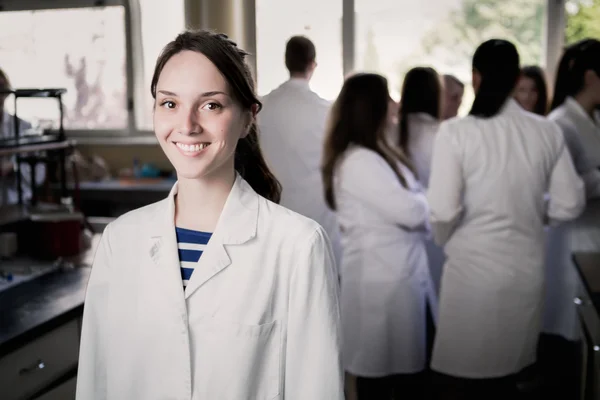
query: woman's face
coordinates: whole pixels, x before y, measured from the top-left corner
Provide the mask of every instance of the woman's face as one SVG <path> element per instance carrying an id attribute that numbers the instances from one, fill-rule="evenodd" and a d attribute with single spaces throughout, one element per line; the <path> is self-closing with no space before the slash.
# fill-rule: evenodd
<path id="1" fill-rule="evenodd" d="M 531 78 L 523 76 L 518 80 L 514 93 L 514 97 L 519 104 L 526 110 L 530 112 L 534 112 L 538 99 L 539 94 L 535 81 Z"/>
<path id="2" fill-rule="evenodd" d="M 239 139 L 247 135 L 254 116 L 249 112 L 244 111 L 232 96 L 227 82 L 215 65 L 202 53 L 191 51 L 183 51 L 173 56 L 166 64 L 161 72 L 157 83 L 154 113 L 154 128 L 156 136 L 163 150 L 177 172 L 178 179 L 210 179 L 226 177 L 233 173 L 235 149 Z"/>

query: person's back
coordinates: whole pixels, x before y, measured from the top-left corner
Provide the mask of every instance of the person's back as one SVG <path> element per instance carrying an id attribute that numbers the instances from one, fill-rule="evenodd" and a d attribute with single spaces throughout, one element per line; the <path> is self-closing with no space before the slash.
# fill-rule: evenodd
<path id="1" fill-rule="evenodd" d="M 533 280 L 542 280 L 543 253 L 543 224 L 545 213 L 544 195 L 553 169 L 564 145 L 559 128 L 551 122 L 521 110 L 513 100 L 509 100 L 503 111 L 492 119 L 480 119 L 470 116 L 462 120 L 453 120 L 446 122 L 440 132 L 456 145 L 447 151 L 459 151 L 464 182 L 464 212 L 462 220 L 447 245 L 447 249 L 456 263 L 463 268 L 467 280 L 474 279 L 480 284 L 479 278 L 484 277 L 497 289 L 509 284 L 514 290 L 519 283 L 530 288 Z M 521 276 L 523 280 L 514 278 Z"/>
<path id="2" fill-rule="evenodd" d="M 281 183 L 282 187 L 281 205 L 315 220 L 324 227 L 330 238 L 337 261 L 340 259 L 339 237 L 338 228 L 333 214 L 326 206 L 323 194 L 320 169 L 324 134 L 330 104 L 310 89 L 309 80 L 316 65 L 314 45 L 307 39 L 302 37 L 292 37 L 288 43 L 286 50 L 286 62 L 291 78 L 267 95 L 262 98 L 263 108 L 258 119 L 261 138 L 261 146 L 268 164 Z"/>
<path id="3" fill-rule="evenodd" d="M 476 388 L 473 381 L 451 384 L 449 388 L 439 388 L 443 392 L 467 385 L 474 391 L 482 391 L 476 398 L 487 395 L 492 386 L 498 386 L 493 398 L 514 398 L 516 389 L 515 374 L 535 361 L 537 338 L 540 330 L 544 283 L 544 220 L 567 221 L 577 217 L 585 205 L 583 183 L 577 175 L 560 129 L 555 123 L 525 111 L 510 96 L 520 74 L 518 51 L 513 44 L 504 40 L 493 39 L 480 44 L 473 57 L 473 85 L 476 96 L 468 118 L 452 119 L 441 124 L 434 145 L 429 189 L 427 195 L 430 204 L 432 229 L 436 242 L 444 247 L 447 258 L 442 278 L 438 324 L 431 367 L 450 381 L 456 378 L 503 378 L 503 383 L 493 382 Z"/>

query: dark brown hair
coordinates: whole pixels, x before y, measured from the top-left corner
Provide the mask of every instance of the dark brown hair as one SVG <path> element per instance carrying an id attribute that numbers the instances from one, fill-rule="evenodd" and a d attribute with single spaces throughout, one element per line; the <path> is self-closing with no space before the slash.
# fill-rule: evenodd
<path id="1" fill-rule="evenodd" d="M 417 67 L 408 71 L 405 76 L 402 88 L 399 115 L 399 129 L 398 144 L 405 154 L 410 157 L 408 146 L 409 140 L 408 115 L 412 113 L 425 113 L 438 120 L 441 118 L 441 107 L 442 85 L 441 80 L 438 74 L 433 68 L 427 67 Z"/>
<path id="2" fill-rule="evenodd" d="M 227 81 L 233 98 L 245 111 L 250 111 L 253 105 L 258 105 L 259 112 L 262 106 L 255 93 L 254 82 L 249 68 L 245 61 L 245 56 L 249 54 L 241 49 L 224 34 L 202 30 L 198 31 L 187 31 L 178 35 L 175 40 L 166 45 L 157 60 L 151 84 L 151 95 L 156 99 L 156 87 L 162 70 L 171 57 L 183 51 L 192 51 L 201 53 L 213 63 Z M 251 186 L 258 194 L 274 202 L 279 203 L 281 192 L 281 185 L 269 169 L 264 159 L 259 145 L 258 130 L 255 122 L 253 122 L 248 135 L 238 141 L 235 152 L 235 169 Z"/>
<path id="3" fill-rule="evenodd" d="M 286 45 L 285 56 L 285 63 L 287 68 L 291 74 L 296 73 L 305 73 L 309 67 L 316 59 L 316 50 L 312 41 L 304 36 L 294 36 L 289 39 Z"/>
<path id="4" fill-rule="evenodd" d="M 533 111 L 536 114 L 544 116 L 548 113 L 548 92 L 545 75 L 544 71 L 538 66 L 524 66 L 521 72 L 521 76 L 533 80 L 536 89 L 538 94 L 538 98 Z"/>
<path id="5" fill-rule="evenodd" d="M 551 109 L 554 109 L 560 106 L 568 96 L 574 96 L 584 89 L 585 81 L 585 73 L 589 70 L 593 70 L 600 78 L 600 41 L 593 39 L 584 39 L 566 48 L 559 64 L 555 82 L 553 99 Z"/>
<path id="6" fill-rule="evenodd" d="M 391 147 L 385 139 L 385 132 L 389 102 L 390 99 L 387 80 L 381 75 L 366 73 L 361 73 L 351 76 L 346 80 L 338 97 L 332 107 L 327 129 L 324 147 L 322 170 L 323 183 L 326 202 L 331 209 L 335 209 L 336 205 L 333 184 L 333 177 L 338 161 L 352 144 L 372 150 L 381 156 L 395 173 L 402 185 L 406 187 L 407 183 L 397 164 L 399 160 L 413 170 L 409 161 L 402 152 Z"/>
<path id="7" fill-rule="evenodd" d="M 499 113 L 506 101 L 510 97 L 520 75 L 520 60 L 518 52 L 516 48 L 511 42 L 500 39 L 491 39 L 481 44 L 474 53 L 472 65 L 473 69 L 479 72 L 481 76 L 481 82 L 469 114 L 476 117 L 483 118 L 489 118 L 493 117 Z"/>

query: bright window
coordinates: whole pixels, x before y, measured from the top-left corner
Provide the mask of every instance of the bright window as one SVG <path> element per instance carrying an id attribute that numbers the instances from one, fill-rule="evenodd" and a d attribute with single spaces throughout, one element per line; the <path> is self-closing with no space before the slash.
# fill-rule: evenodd
<path id="1" fill-rule="evenodd" d="M 185 25 L 184 8 L 184 0 L 140 0 L 141 13 L 143 56 L 144 78 L 143 98 L 144 100 L 144 112 L 137 115 L 136 122 L 140 130 L 152 130 L 152 112 L 153 100 L 150 93 L 150 86 L 156 60 L 164 46 L 184 30 Z"/>
<path id="2" fill-rule="evenodd" d="M 565 34 L 565 40 L 567 44 L 571 44 L 580 40 L 588 38 L 594 38 L 600 40 L 600 0 L 567 0 L 565 4 L 567 15 L 567 24 Z"/>
<path id="3" fill-rule="evenodd" d="M 519 48 L 522 64 L 542 64 L 544 60 L 543 53 L 543 37 L 546 0 L 431 0 L 422 1 L 401 0 L 355 0 L 356 22 L 356 70 L 367 70 L 379 72 L 388 78 L 392 96 L 398 100 L 404 75 L 412 67 L 425 65 L 434 67 L 440 74 L 451 73 L 467 84 L 461 114 L 471 107 L 473 96 L 470 84 L 472 55 L 479 44 L 491 38 L 501 38 L 510 40 Z"/>
<path id="4" fill-rule="evenodd" d="M 277 87 L 289 78 L 289 74 L 285 66 L 284 54 L 287 40 L 293 35 L 304 35 L 314 42 L 316 49 L 316 60 L 318 64 L 310 84 L 312 89 L 324 98 L 332 100 L 337 97 L 343 81 L 342 46 L 342 0 L 256 0 L 257 70 L 258 93 L 263 96 Z"/>
<path id="5" fill-rule="evenodd" d="M 109 6 L 107 7 L 5 12 L 0 13 L 0 67 L 6 72 L 14 88 L 35 88 L 58 87 L 66 88 L 68 92 L 64 96 L 64 115 L 65 127 L 69 129 L 125 129 L 127 125 L 125 50 L 125 15 L 123 6 Z M 23 99 L 18 101 L 18 116 L 42 127 L 56 126 L 54 122 L 58 116 L 58 108 L 55 102 L 48 100 Z M 9 97 L 6 106 L 11 112 L 12 102 Z"/>

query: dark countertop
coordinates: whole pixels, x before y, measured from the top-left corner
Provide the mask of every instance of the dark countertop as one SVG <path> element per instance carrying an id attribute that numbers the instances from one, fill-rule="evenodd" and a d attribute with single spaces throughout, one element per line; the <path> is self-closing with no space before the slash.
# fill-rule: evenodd
<path id="1" fill-rule="evenodd" d="M 48 274 L 0 293 L 0 358 L 36 338 L 69 321 L 82 315 L 86 288 L 91 268 L 86 266 L 81 268 L 63 269 Z"/>
<path id="2" fill-rule="evenodd" d="M 573 253 L 573 260 L 586 293 L 594 308 L 597 315 L 600 316 L 600 200 L 594 200 L 589 202 L 583 214 L 575 221 L 571 236 L 571 246 Z"/>
<path id="3" fill-rule="evenodd" d="M 582 280 L 584 286 L 588 295 L 592 301 L 597 312 L 600 316 L 600 252 L 576 252 L 573 256 L 574 262 Z"/>

